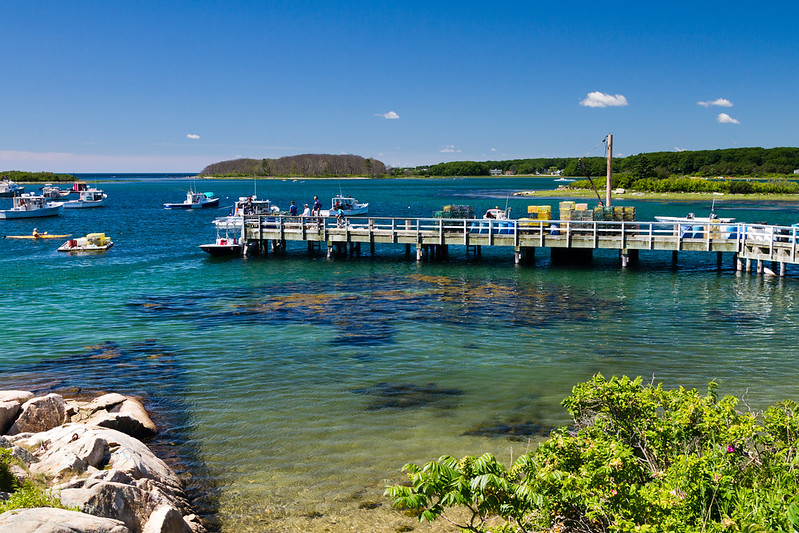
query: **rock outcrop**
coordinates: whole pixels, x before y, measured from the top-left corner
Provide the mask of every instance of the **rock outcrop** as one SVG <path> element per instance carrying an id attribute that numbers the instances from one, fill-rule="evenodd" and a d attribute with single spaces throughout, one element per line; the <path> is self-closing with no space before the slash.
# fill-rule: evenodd
<path id="1" fill-rule="evenodd" d="M 200 533 L 206 531 L 200 520 L 193 513 L 180 481 L 176 474 L 139 439 L 154 435 L 158 430 L 138 400 L 117 394 L 106 394 L 89 402 L 67 401 L 57 394 L 38 397 L 19 391 L 0 392 L 0 426 L 9 427 L 6 437 L 0 437 L 0 447 L 12 448 L 13 455 L 24 464 L 24 468 L 15 470 L 14 475 L 42 477 L 50 482 L 52 494 L 59 496 L 63 506 L 80 509 L 82 513 L 57 509 L 30 509 L 9 511 L 0 515 L 0 531 L 72 532 L 77 531 L 98 531 L 142 533 Z"/>

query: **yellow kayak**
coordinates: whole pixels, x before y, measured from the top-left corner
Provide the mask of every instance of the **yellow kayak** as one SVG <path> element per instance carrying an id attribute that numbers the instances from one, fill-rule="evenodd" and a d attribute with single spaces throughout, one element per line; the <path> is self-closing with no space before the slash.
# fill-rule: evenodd
<path id="1" fill-rule="evenodd" d="M 65 238 L 71 236 L 71 234 L 61 235 L 53 235 L 45 233 L 44 234 L 30 235 L 17 235 L 19 236 L 8 235 L 3 238 L 10 239 L 29 239 L 31 240 L 46 239 Z"/>

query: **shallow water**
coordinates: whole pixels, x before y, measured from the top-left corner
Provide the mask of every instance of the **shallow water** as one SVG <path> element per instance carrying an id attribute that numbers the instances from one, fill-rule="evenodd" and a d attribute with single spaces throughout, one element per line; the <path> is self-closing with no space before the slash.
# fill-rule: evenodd
<path id="1" fill-rule="evenodd" d="M 723 392 L 743 396 L 752 408 L 799 395 L 799 382 L 790 372 L 799 320 L 799 274 L 792 267 L 786 280 L 733 272 L 730 257 L 717 269 L 714 255 L 682 254 L 675 266 L 669 253 L 643 253 L 638 267 L 622 270 L 614 253 L 598 253 L 590 267 L 553 267 L 545 250 L 537 253 L 533 266 L 515 267 L 511 250 L 485 251 L 480 261 L 453 246 L 448 263 L 417 263 L 404 257 L 404 247 L 377 246 L 376 257 L 329 260 L 290 243 L 286 257 L 211 259 L 196 246 L 215 237 L 210 221 L 226 210 L 164 211 L 160 204 L 181 199 L 192 181 L 147 179 L 101 183 L 109 196 L 107 208 L 66 211 L 58 218 L 1 222 L 0 234 L 25 234 L 33 230 L 79 235 L 104 230 L 116 243 L 104 256 L 71 256 L 54 251 L 60 243 L 0 240 L 0 275 L 5 282 L 0 360 L 4 386 L 81 393 L 106 389 L 142 396 L 164 431 L 153 445 L 180 470 L 200 508 L 221 531 L 393 531 L 405 526 L 426 530 L 413 519 L 392 511 L 381 493 L 387 484 L 400 482 L 403 463 L 491 451 L 506 461 L 526 451 L 553 427 L 567 422 L 560 403 L 576 382 L 595 374 L 641 376 L 675 386 L 704 388 L 714 378 Z M 551 180 L 517 179 L 351 181 L 347 180 L 258 182 L 259 195 L 283 206 L 293 199 L 302 205 L 317 193 L 324 201 L 341 190 L 369 203 L 371 215 L 428 216 L 446 204 L 473 204 L 476 212 L 507 202 L 518 217 L 528 206 L 559 201 L 508 197 L 510 191 L 556 186 Z M 716 212 L 748 222 L 794 223 L 793 207 L 787 204 L 765 208 L 716 202 Z M 223 196 L 223 206 L 254 190 L 251 181 L 197 182 L 196 186 Z M 638 202 L 638 219 L 708 209 L 703 203 L 672 205 Z"/>

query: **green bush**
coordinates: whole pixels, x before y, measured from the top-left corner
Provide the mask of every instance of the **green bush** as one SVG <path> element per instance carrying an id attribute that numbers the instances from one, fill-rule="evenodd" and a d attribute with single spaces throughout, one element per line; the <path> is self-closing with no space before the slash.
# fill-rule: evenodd
<path id="1" fill-rule="evenodd" d="M 563 403 L 575 425 L 557 430 L 534 451 L 522 456 L 508 469 L 489 454 L 457 460 L 446 455 L 422 467 L 406 464 L 411 486 L 391 486 L 385 491 L 395 506 L 418 512 L 420 520 L 434 521 L 452 507 L 467 507 L 469 519 L 457 525 L 464 530 L 478 532 L 576 531 L 645 532 L 799 531 L 799 476 L 799 405 L 791 401 L 780 402 L 759 415 L 737 410 L 738 400 L 730 395 L 718 399 L 715 383 L 710 383 L 706 396 L 688 389 L 664 390 L 662 385 L 642 385 L 641 379 L 614 378 L 607 380 L 600 373 L 587 382 L 576 385 Z"/>
<path id="2" fill-rule="evenodd" d="M 48 493 L 45 489 L 28 479 L 20 481 L 14 476 L 10 469 L 12 458 L 11 448 L 0 448 L 0 492 L 12 493 L 7 501 L 0 501 L 0 513 L 10 510 L 20 508 L 54 507 L 59 508 L 65 508 L 58 498 Z"/>

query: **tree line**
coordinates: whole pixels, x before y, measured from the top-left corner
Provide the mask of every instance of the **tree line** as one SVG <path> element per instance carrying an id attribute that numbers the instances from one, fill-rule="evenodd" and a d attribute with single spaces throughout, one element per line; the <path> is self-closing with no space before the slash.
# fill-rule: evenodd
<path id="1" fill-rule="evenodd" d="M 301 176 L 326 177 L 349 176 L 382 176 L 386 174 L 386 165 L 379 160 L 352 155 L 303 154 L 275 159 L 250 159 L 246 158 L 219 162 L 209 165 L 202 170 L 200 175 L 205 176 L 229 177 L 262 176 Z"/>
<path id="2" fill-rule="evenodd" d="M 795 169 L 799 169 L 799 148 L 785 147 L 767 149 L 753 147 L 743 148 L 672 152 L 651 152 L 613 159 L 613 173 L 628 174 L 636 179 L 652 178 L 659 179 L 677 176 L 695 176 L 700 177 L 733 176 L 762 177 L 792 174 Z M 473 161 L 457 161 L 393 170 L 393 174 L 413 174 L 425 176 L 489 176 L 492 170 L 517 174 L 549 174 L 558 172 L 566 176 L 604 176 L 606 172 L 606 159 L 602 157 L 586 157 L 581 160 L 577 158 L 540 158 L 477 162 Z"/>

